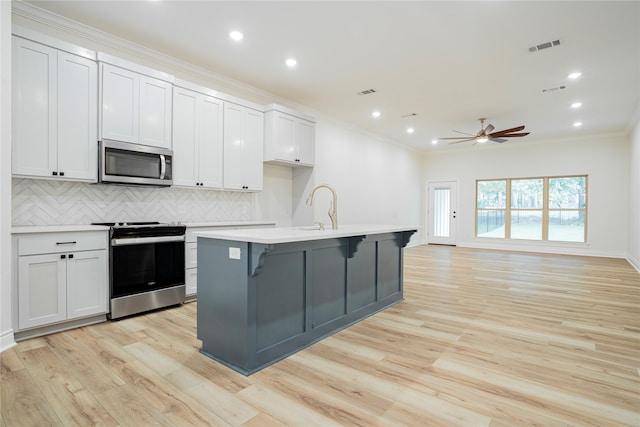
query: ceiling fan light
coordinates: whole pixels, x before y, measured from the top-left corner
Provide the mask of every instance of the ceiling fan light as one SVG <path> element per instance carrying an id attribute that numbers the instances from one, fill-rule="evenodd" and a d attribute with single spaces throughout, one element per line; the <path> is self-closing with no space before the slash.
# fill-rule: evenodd
<path id="1" fill-rule="evenodd" d="M 484 143 L 488 141 L 488 137 L 484 136 L 481 136 L 476 138 L 476 142 L 480 143 Z"/>

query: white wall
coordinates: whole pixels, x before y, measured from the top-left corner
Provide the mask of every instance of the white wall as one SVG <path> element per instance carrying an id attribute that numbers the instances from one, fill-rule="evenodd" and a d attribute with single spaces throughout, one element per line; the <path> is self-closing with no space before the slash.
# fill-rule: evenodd
<path id="1" fill-rule="evenodd" d="M 458 231 L 458 245 L 463 246 L 578 254 L 600 256 L 625 257 L 627 252 L 629 203 L 629 138 L 623 135 L 612 135 L 582 139 L 528 143 L 524 140 L 504 145 L 487 145 L 477 146 L 470 150 L 458 151 L 426 156 L 424 164 L 426 181 L 453 179 L 459 180 Z M 572 175 L 575 174 L 589 174 L 588 204 L 588 244 L 570 244 L 475 239 L 475 179 Z M 426 186 L 422 190 L 426 195 Z"/>
<path id="2" fill-rule="evenodd" d="M 421 221 L 420 181 L 422 167 L 420 154 L 404 147 L 398 146 L 377 138 L 356 128 L 346 126 L 326 118 L 320 117 L 316 127 L 316 166 L 311 174 L 309 171 L 294 171 L 294 179 L 302 182 L 295 182 L 294 186 L 302 184 L 303 189 L 295 191 L 294 200 L 295 220 L 296 225 L 311 225 L 315 220 L 330 226 L 330 220 L 327 213 L 331 200 L 331 192 L 321 188 L 315 193 L 312 208 L 304 203 L 314 185 L 329 184 L 336 190 L 338 197 L 338 224 L 352 224 L 356 223 L 373 224 L 408 225 L 420 226 Z M 423 241 L 420 232 L 412 238 L 412 244 Z"/>
<path id="3" fill-rule="evenodd" d="M 0 352 L 14 345 L 12 321 L 11 253 L 11 130 L 10 126 L 11 118 L 11 2 L 0 1 Z"/>
<path id="4" fill-rule="evenodd" d="M 629 234 L 628 259 L 640 272 L 640 118 L 636 123 L 631 136 L 630 165 L 629 220 Z"/>
<path id="5" fill-rule="evenodd" d="M 253 219 L 262 220 L 276 221 L 276 227 L 284 227 L 292 225 L 292 169 L 288 167 L 264 164 L 264 174 L 263 191 L 255 194 L 254 212 Z"/>

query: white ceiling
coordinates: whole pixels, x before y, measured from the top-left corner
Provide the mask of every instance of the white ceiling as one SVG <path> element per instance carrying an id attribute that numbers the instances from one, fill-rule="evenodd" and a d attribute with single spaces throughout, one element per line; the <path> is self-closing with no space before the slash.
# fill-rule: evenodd
<path id="1" fill-rule="evenodd" d="M 432 144 L 434 138 L 458 135 L 452 129 L 473 134 L 479 130 L 478 117 L 485 117 L 499 130 L 524 124 L 530 136 L 513 139 L 510 143 L 534 143 L 540 140 L 627 131 L 638 113 L 640 94 L 640 1 L 441 1 L 284 1 L 75 1 L 27 1 L 34 5 L 269 92 L 403 144 L 427 151 L 447 148 L 446 143 Z M 552 40 L 560 40 L 559 46 L 530 54 L 527 48 Z M 227 36 L 233 29 L 245 33 L 242 42 L 235 42 Z M 295 69 L 286 68 L 284 60 L 294 56 L 299 63 Z M 573 71 L 583 72 L 575 82 L 566 76 Z M 356 93 L 373 88 L 377 93 L 363 96 Z M 578 110 L 569 107 L 575 100 L 584 103 Z M 370 116 L 375 108 L 383 114 L 376 120 Z M 565 85 L 566 89 L 546 92 L 542 90 Z M 584 123 L 579 129 L 572 126 L 576 120 Z M 405 132 L 410 125 L 416 131 L 410 135 Z M 408 119 L 400 116 L 416 113 Z"/>

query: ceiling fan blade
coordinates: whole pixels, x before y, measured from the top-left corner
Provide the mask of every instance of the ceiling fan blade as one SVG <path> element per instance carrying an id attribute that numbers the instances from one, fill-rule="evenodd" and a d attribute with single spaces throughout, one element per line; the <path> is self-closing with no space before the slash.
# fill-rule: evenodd
<path id="1" fill-rule="evenodd" d="M 521 131 L 526 127 L 523 125 L 521 126 L 520 126 L 512 128 L 499 131 L 493 133 L 492 135 L 509 133 Z"/>
<path id="2" fill-rule="evenodd" d="M 468 133 L 455 130 L 452 131 L 458 133 L 459 133 L 470 136 L 477 136 L 474 134 L 470 134 Z"/>
<path id="3" fill-rule="evenodd" d="M 497 135 L 495 134 L 490 135 L 490 138 L 502 138 L 521 137 L 526 136 L 530 133 L 529 132 L 525 132 L 523 133 L 518 133 L 500 134 Z"/>
<path id="4" fill-rule="evenodd" d="M 460 140 L 473 139 L 477 137 L 474 135 L 473 135 L 469 137 L 453 137 L 437 138 L 440 140 Z"/>
<path id="5" fill-rule="evenodd" d="M 472 138 L 465 139 L 458 141 L 452 141 L 448 142 L 449 145 L 453 144 L 457 144 L 459 143 L 471 141 L 477 139 L 474 137 Z"/>
<path id="6" fill-rule="evenodd" d="M 487 135 L 496 128 L 491 124 L 488 124 L 486 128 L 484 129 L 483 134 Z"/>
<path id="7" fill-rule="evenodd" d="M 502 143 L 509 141 L 507 139 L 497 138 L 490 138 L 489 140 L 493 142 Z"/>

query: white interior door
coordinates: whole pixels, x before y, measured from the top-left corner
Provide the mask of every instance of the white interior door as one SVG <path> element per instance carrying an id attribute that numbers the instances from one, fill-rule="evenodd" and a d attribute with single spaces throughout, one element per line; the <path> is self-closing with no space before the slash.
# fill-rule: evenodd
<path id="1" fill-rule="evenodd" d="M 435 244 L 456 245 L 456 239 L 457 196 L 457 183 L 454 181 L 444 181 L 442 182 L 432 182 L 428 183 L 428 216 L 427 220 L 428 228 L 428 243 Z"/>

